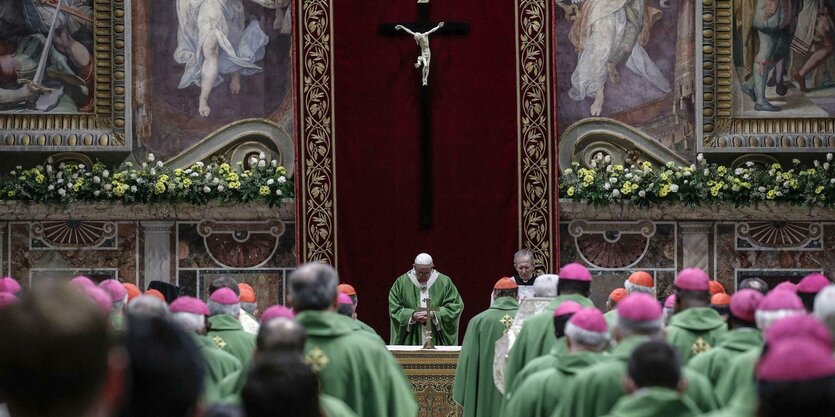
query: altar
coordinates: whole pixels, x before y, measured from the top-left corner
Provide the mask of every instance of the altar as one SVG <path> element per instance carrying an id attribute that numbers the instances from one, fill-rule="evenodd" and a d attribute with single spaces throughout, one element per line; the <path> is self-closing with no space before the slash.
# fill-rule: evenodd
<path id="1" fill-rule="evenodd" d="M 463 415 L 463 409 L 453 400 L 452 395 L 456 368 L 461 348 L 460 346 L 440 346 L 432 350 L 423 349 L 419 346 L 391 345 L 387 347 L 401 365 L 415 393 L 419 407 L 418 417 L 455 417 Z"/>

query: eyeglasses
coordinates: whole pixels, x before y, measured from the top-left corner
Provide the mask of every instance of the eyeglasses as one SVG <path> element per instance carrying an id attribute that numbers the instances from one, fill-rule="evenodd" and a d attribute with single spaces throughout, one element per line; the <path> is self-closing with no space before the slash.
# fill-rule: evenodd
<path id="1" fill-rule="evenodd" d="M 431 275 L 432 271 L 432 270 L 425 272 L 423 272 L 415 270 L 415 275 L 418 276 L 427 276 Z"/>

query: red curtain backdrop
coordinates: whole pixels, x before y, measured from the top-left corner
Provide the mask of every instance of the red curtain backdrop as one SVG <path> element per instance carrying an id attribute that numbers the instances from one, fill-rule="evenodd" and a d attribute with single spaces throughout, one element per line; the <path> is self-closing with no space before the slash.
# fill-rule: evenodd
<path id="1" fill-rule="evenodd" d="M 342 280 L 355 286 L 359 296 L 358 317 L 376 329 L 388 342 L 389 326 L 387 294 L 395 278 L 408 270 L 418 252 L 429 252 L 438 270 L 452 277 L 465 302 L 459 344 L 469 319 L 488 307 L 492 285 L 499 277 L 512 274 L 512 255 L 518 248 L 518 138 L 515 6 L 513 1 L 492 2 L 488 5 L 482 0 L 432 0 L 430 15 L 432 21 L 463 21 L 470 24 L 469 35 L 431 35 L 430 42 L 432 54 L 430 82 L 434 163 L 434 226 L 429 230 L 421 229 L 419 215 L 419 71 L 412 67 L 419 52 L 411 36 L 382 36 L 377 29 L 381 23 L 413 22 L 418 18 L 415 0 L 380 1 L 342 0 L 332 2 L 334 89 L 334 106 L 337 220 L 337 264 Z"/>

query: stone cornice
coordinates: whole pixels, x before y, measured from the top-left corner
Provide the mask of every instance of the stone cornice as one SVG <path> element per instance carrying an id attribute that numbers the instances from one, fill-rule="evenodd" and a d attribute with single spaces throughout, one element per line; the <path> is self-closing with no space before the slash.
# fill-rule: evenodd
<path id="1" fill-rule="evenodd" d="M 29 221 L 33 220 L 46 221 L 75 220 L 192 220 L 215 219 L 231 219 L 245 221 L 268 220 L 295 221 L 295 201 L 290 199 L 281 207 L 271 207 L 267 204 L 220 202 L 214 201 L 204 205 L 192 205 L 185 203 L 126 204 L 107 202 L 99 202 L 55 203 L 45 204 L 17 201 L 0 201 L 0 221 Z"/>
<path id="2" fill-rule="evenodd" d="M 560 221 L 579 219 L 588 220 L 627 221 L 643 220 L 666 221 L 720 221 L 725 220 L 742 221 L 746 220 L 789 221 L 835 221 L 835 210 L 822 207 L 799 207 L 783 202 L 765 202 L 746 207 L 736 207 L 731 203 L 697 207 L 692 207 L 680 204 L 671 204 L 659 205 L 646 208 L 627 203 L 596 207 L 586 203 L 572 201 L 571 199 L 559 199 Z"/>

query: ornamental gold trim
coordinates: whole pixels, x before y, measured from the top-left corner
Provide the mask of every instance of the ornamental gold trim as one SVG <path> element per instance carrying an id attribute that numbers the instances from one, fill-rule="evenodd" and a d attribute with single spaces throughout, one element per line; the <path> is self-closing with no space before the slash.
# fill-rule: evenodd
<path id="1" fill-rule="evenodd" d="M 94 64 L 94 108 L 92 113 L 0 113 L 0 151 L 35 151 L 39 152 L 74 151 L 130 151 L 132 144 L 132 116 L 130 112 L 131 94 L 131 60 L 130 21 L 131 0 L 93 0 L 93 49 L 91 53 Z"/>
<path id="2" fill-rule="evenodd" d="M 738 153 L 761 152 L 775 153 L 830 152 L 835 145 L 835 118 L 742 118 L 734 116 L 733 14 L 733 0 L 701 0 L 701 14 L 697 14 L 697 34 L 696 41 L 701 47 L 697 62 L 697 92 L 697 107 L 702 109 L 697 116 L 697 135 L 696 152 L 715 153 Z"/>

